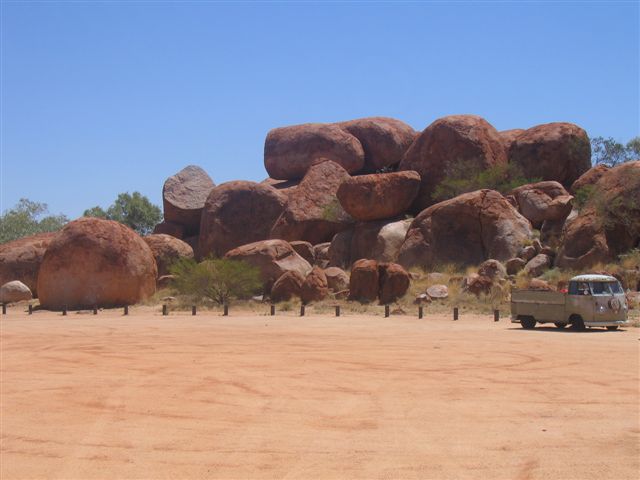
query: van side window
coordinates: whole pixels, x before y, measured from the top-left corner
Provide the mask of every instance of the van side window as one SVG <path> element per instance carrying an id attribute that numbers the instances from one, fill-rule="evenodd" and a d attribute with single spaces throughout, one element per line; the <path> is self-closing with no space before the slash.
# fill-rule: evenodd
<path id="1" fill-rule="evenodd" d="M 571 282 L 569 282 L 568 294 L 571 295 L 577 295 L 579 294 L 578 290 L 578 286 L 577 282 L 573 281 Z"/>

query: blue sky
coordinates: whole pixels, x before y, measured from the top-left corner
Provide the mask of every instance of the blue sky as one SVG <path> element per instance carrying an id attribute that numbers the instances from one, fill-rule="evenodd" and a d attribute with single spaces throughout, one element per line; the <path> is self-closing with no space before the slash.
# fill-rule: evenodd
<path id="1" fill-rule="evenodd" d="M 556 120 L 578 123 L 592 136 L 610 136 L 625 142 L 640 132 L 639 107 L 640 10 L 638 2 L 343 3 L 97 2 L 2 2 L 1 177 L 0 211 L 12 207 L 21 196 L 49 204 L 49 211 L 76 217 L 92 205 L 108 206 L 120 192 L 138 190 L 160 205 L 163 180 L 190 163 L 204 167 L 216 183 L 237 179 L 262 180 L 267 176 L 263 165 L 263 141 L 270 128 L 297 123 L 338 121 L 376 115 L 396 117 L 421 130 L 441 115 L 465 113 L 480 114 L 500 130 L 527 127 Z"/>

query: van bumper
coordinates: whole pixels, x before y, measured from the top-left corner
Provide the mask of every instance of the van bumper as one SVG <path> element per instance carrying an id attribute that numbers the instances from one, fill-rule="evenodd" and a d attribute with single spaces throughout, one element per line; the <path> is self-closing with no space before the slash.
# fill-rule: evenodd
<path id="1" fill-rule="evenodd" d="M 594 321 L 584 322 L 586 327 L 598 327 L 619 326 L 628 326 L 629 324 L 628 320 L 608 320 L 606 321 Z"/>

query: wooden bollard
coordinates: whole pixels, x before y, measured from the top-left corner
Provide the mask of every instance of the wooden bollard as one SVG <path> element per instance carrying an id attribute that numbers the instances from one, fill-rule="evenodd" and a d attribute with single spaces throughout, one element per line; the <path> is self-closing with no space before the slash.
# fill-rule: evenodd
<path id="1" fill-rule="evenodd" d="M 5 303 L 3 303 L 2 306 L 2 314 L 5 315 L 6 315 L 7 311 L 7 308 Z"/>
<path id="2" fill-rule="evenodd" d="M 63 306 L 62 315 L 65 316 L 67 315 L 67 305 L 65 305 Z"/>
<path id="3" fill-rule="evenodd" d="M 225 303 L 223 306 L 223 316 L 228 316 L 229 308 L 228 304 Z"/>
<path id="4" fill-rule="evenodd" d="M 385 318 L 390 316 L 390 309 L 389 305 L 385 305 Z"/>
<path id="5" fill-rule="evenodd" d="M 197 308 L 196 305 L 193 305 L 192 308 L 192 316 L 196 316 L 197 312 Z"/>
<path id="6" fill-rule="evenodd" d="M 459 311 L 458 307 L 454 307 L 453 312 L 453 319 L 454 321 L 458 320 L 459 316 Z"/>
<path id="7" fill-rule="evenodd" d="M 273 304 L 271 305 L 270 306 L 270 314 L 271 316 L 275 316 L 276 308 L 274 304 Z"/>
<path id="8" fill-rule="evenodd" d="M 125 305 L 124 308 L 124 314 L 125 316 L 129 314 L 129 310 L 128 305 Z"/>
<path id="9" fill-rule="evenodd" d="M 162 314 L 163 316 L 167 316 L 168 314 L 168 306 L 165 304 L 163 304 L 162 309 Z"/>
<path id="10" fill-rule="evenodd" d="M 419 306 L 418 311 L 418 318 L 421 319 L 423 318 L 423 306 Z"/>
<path id="11" fill-rule="evenodd" d="M 93 315 L 97 315 L 98 312 L 97 307 L 98 306 L 94 306 L 93 309 Z"/>
<path id="12" fill-rule="evenodd" d="M 498 322 L 500 319 L 500 313 L 498 309 L 494 310 L 494 322 Z"/>
<path id="13" fill-rule="evenodd" d="M 338 305 L 336 306 L 335 307 L 335 315 L 336 317 L 340 317 L 341 312 L 340 311 L 340 306 Z"/>
<path id="14" fill-rule="evenodd" d="M 300 310 L 300 315 L 301 317 L 305 316 L 305 306 L 306 305 L 302 304 Z"/>
<path id="15" fill-rule="evenodd" d="M 31 315 L 33 314 L 33 306 L 34 305 L 30 304 L 28 306 L 28 314 Z"/>

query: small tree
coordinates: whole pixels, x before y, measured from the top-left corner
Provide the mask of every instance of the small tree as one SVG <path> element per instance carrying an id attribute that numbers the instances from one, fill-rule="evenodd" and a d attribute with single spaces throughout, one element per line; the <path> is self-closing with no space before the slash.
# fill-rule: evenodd
<path id="1" fill-rule="evenodd" d="M 150 202 L 148 198 L 137 192 L 130 194 L 128 192 L 119 194 L 116 200 L 106 211 L 98 206 L 85 210 L 84 216 L 103 218 L 120 222 L 130 227 L 141 235 L 146 235 L 152 232 L 155 225 L 161 221 L 162 215 L 160 208 Z"/>
<path id="2" fill-rule="evenodd" d="M 640 137 L 635 137 L 629 141 L 625 146 L 611 137 L 605 138 L 600 136 L 591 139 L 592 153 L 592 164 L 604 164 L 610 166 L 615 166 L 628 161 L 633 160 L 640 159 Z"/>
<path id="3" fill-rule="evenodd" d="M 176 277 L 172 285 L 182 294 L 195 296 L 200 299 L 207 298 L 221 305 L 234 298 L 239 299 L 246 299 L 259 292 L 262 286 L 259 270 L 243 261 L 228 259 L 207 259 L 199 263 L 192 259 L 181 258 L 170 267 L 170 273 Z"/>
<path id="4" fill-rule="evenodd" d="M 16 206 L 9 210 L 4 212 L 0 217 L 0 243 L 4 243 L 30 235 L 40 233 L 57 231 L 63 227 L 69 220 L 65 215 L 46 215 L 48 212 L 48 206 L 44 203 L 34 202 L 25 198 L 21 198 Z"/>

